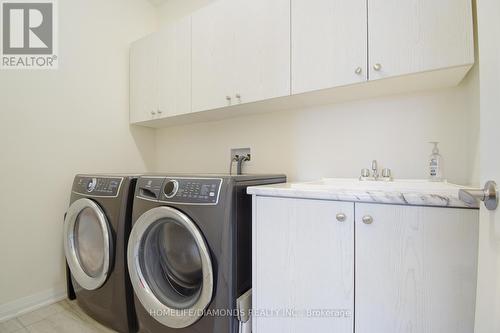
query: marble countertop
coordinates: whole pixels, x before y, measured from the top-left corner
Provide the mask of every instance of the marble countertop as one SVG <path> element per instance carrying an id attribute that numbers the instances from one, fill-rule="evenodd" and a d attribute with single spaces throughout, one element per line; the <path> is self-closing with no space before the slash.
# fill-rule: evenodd
<path id="1" fill-rule="evenodd" d="M 466 187 L 445 182 L 430 182 L 426 180 L 398 180 L 390 182 L 378 181 L 360 181 L 357 179 L 342 179 L 329 178 L 312 182 L 296 183 L 288 183 L 249 187 L 246 193 L 254 195 L 331 200 L 391 204 L 396 204 L 424 206 L 468 208 L 478 208 L 480 205 L 470 205 L 460 200 L 458 196 L 459 190 Z"/>

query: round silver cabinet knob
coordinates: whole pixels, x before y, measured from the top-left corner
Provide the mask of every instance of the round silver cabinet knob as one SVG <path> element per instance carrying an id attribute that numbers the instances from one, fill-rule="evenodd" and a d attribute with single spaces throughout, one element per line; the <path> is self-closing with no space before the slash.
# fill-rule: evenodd
<path id="1" fill-rule="evenodd" d="M 229 101 L 231 101 L 231 97 L 230 96 L 226 96 L 226 100 Z"/>
<path id="2" fill-rule="evenodd" d="M 153 110 L 151 110 L 151 115 L 155 115 L 157 113 Z"/>
<path id="3" fill-rule="evenodd" d="M 343 213 L 338 213 L 336 216 L 337 221 L 342 222 L 344 222 L 346 219 L 346 215 Z"/>
<path id="4" fill-rule="evenodd" d="M 162 114 L 163 111 L 159 109 L 158 109 L 157 113 L 160 114 Z"/>
<path id="5" fill-rule="evenodd" d="M 382 69 L 382 65 L 380 63 L 376 63 L 373 67 L 374 70 L 376 71 L 380 71 Z"/>
<path id="6" fill-rule="evenodd" d="M 373 222 L 373 217 L 369 215 L 366 215 L 362 217 L 362 220 L 364 224 L 372 224 Z"/>
<path id="7" fill-rule="evenodd" d="M 355 74 L 359 75 L 360 74 L 362 73 L 362 68 L 361 67 L 357 67 L 355 70 Z"/>
<path id="8" fill-rule="evenodd" d="M 235 97 L 239 100 L 241 100 L 241 95 L 240 94 L 236 94 Z"/>

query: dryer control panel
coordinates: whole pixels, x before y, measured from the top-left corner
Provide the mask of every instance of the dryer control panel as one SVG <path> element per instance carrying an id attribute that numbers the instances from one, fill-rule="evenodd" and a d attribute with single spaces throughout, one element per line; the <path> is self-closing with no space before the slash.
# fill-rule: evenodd
<path id="1" fill-rule="evenodd" d="M 87 195 L 91 196 L 108 197 L 117 197 L 123 178 L 118 177 L 81 176 L 76 178 L 73 187 L 73 192 Z"/>
<path id="2" fill-rule="evenodd" d="M 163 185 L 163 189 L 160 201 L 172 202 L 174 203 L 197 204 L 214 205 L 218 203 L 222 179 L 214 178 L 166 178 Z"/>

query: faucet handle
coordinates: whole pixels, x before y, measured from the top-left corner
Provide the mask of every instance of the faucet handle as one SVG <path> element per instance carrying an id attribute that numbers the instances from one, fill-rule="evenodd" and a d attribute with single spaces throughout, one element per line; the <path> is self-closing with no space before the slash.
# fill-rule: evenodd
<path id="1" fill-rule="evenodd" d="M 391 181 L 392 180 L 392 176 L 391 169 L 388 168 L 384 168 L 382 171 L 382 175 L 383 179 L 387 181 Z"/>
<path id="2" fill-rule="evenodd" d="M 361 171 L 361 175 L 359 179 L 361 180 L 365 180 L 369 178 L 370 176 L 370 170 L 366 168 L 363 168 Z"/>

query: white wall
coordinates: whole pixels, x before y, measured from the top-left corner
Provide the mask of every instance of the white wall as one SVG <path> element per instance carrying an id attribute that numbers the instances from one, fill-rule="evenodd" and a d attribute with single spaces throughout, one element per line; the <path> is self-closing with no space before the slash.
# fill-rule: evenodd
<path id="1" fill-rule="evenodd" d="M 379 98 L 312 108 L 254 115 L 220 121 L 180 126 L 158 130 L 156 136 L 156 172 L 227 172 L 229 163 L 229 150 L 233 147 L 251 147 L 253 161 L 243 170 L 252 173 L 279 172 L 287 174 L 291 180 L 308 180 L 324 177 L 358 177 L 361 168 L 369 167 L 372 159 L 378 159 L 380 167 L 390 167 L 397 178 L 426 178 L 426 167 L 432 147 L 427 141 L 440 141 L 445 163 L 446 177 L 451 181 L 464 184 L 478 183 L 478 160 L 477 151 L 479 131 L 478 118 L 479 106 L 477 65 L 461 85 L 455 88 Z M 160 23 L 165 24 L 206 4 L 211 0 L 198 0 L 192 1 L 170 0 L 160 8 Z"/>
<path id="2" fill-rule="evenodd" d="M 65 289 L 62 243 L 62 219 L 68 204 L 73 175 L 80 172 L 142 172 L 148 170 L 153 157 L 154 134 L 150 129 L 128 128 L 128 57 L 129 43 L 156 29 L 157 21 L 155 11 L 146 0 L 59 0 L 59 21 L 60 69 L 53 71 L 0 71 L 0 173 L 2 175 L 0 197 L 0 318 L 18 309 L 52 296 L 59 296 Z"/>

